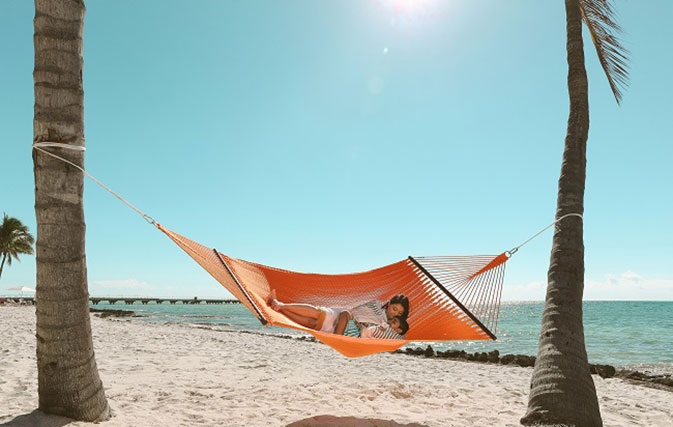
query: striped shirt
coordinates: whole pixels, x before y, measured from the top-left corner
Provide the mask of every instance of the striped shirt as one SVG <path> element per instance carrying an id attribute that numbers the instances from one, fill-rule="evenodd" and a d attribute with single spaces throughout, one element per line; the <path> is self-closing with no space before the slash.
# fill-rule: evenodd
<path id="1" fill-rule="evenodd" d="M 386 327 L 376 326 L 368 326 L 361 329 L 361 338 L 384 339 L 401 340 L 405 339 L 404 336 L 400 335 L 387 325 Z"/>
<path id="2" fill-rule="evenodd" d="M 384 309 L 379 301 L 372 300 L 348 310 L 360 332 L 361 338 L 382 339 L 392 339 L 399 340 L 404 339 L 404 336 L 398 334 L 390 328 L 387 322 L 387 317 Z"/>

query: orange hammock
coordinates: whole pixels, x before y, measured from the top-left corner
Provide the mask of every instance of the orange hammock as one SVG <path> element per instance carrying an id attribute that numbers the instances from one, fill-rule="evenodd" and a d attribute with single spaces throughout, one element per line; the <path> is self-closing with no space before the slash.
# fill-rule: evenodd
<path id="1" fill-rule="evenodd" d="M 276 325 L 306 331 L 349 358 L 394 350 L 410 342 L 429 342 L 455 340 L 484 340 L 495 339 L 505 264 L 509 257 L 507 253 L 494 256 L 446 256 L 409 258 L 371 271 L 339 275 L 299 273 L 266 266 L 230 257 L 155 224 L 266 325 Z M 409 298 L 410 306 L 408 321 L 410 328 L 403 340 L 362 338 L 321 332 L 300 325 L 266 305 L 265 299 L 273 289 L 281 302 L 304 303 L 319 306 L 348 309 L 373 300 L 384 303 L 397 294 L 404 294 Z"/>
<path id="2" fill-rule="evenodd" d="M 495 339 L 505 266 L 505 262 L 523 246 L 565 218 L 575 216 L 583 220 L 581 213 L 566 213 L 518 246 L 497 256 L 455 256 L 413 257 L 367 272 L 338 275 L 308 274 L 278 269 L 230 257 L 186 238 L 165 228 L 103 184 L 78 165 L 44 149 L 50 147 L 83 151 L 83 147 L 56 141 L 43 141 L 32 144 L 36 150 L 73 166 L 139 214 L 148 222 L 166 234 L 219 282 L 266 325 L 277 325 L 305 331 L 347 356 L 355 357 L 394 350 L 410 342 L 430 342 L 456 340 L 484 340 Z M 268 307 L 264 300 L 274 289 L 279 300 L 288 303 L 302 303 L 348 310 L 374 300 L 384 304 L 396 294 L 406 294 L 410 303 L 408 321 L 410 328 L 403 340 L 359 338 L 322 332 L 304 327 Z"/>

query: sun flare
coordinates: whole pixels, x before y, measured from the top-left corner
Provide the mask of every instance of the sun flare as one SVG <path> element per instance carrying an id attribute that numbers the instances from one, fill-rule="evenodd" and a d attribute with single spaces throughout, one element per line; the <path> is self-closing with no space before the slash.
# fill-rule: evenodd
<path id="1" fill-rule="evenodd" d="M 380 0 L 383 6 L 397 14 L 407 16 L 412 16 L 426 12 L 437 0 Z"/>

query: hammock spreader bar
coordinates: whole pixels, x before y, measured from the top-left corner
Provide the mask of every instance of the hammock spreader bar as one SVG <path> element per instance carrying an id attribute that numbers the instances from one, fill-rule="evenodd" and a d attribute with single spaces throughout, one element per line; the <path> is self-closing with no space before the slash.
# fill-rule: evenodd
<path id="1" fill-rule="evenodd" d="M 254 309 L 258 318 L 263 325 L 267 325 L 267 321 L 259 309 L 250 297 L 248 293 L 242 285 L 236 276 L 217 250 L 213 249 L 214 252 L 217 256 L 239 288 Z"/>
<path id="2" fill-rule="evenodd" d="M 411 256 L 407 257 L 440 289 L 459 307 L 463 310 L 468 317 L 473 321 L 493 340 L 497 340 L 497 337 L 478 319 L 457 299 L 442 284 L 419 263 Z M 485 271 L 480 271 L 480 273 L 486 271 L 486 269 L 481 269 Z"/>

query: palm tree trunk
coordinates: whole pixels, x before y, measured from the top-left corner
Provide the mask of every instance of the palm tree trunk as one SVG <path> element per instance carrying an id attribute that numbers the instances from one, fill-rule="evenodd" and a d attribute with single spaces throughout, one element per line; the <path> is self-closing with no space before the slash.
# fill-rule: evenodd
<path id="1" fill-rule="evenodd" d="M 36 262 L 37 266 L 36 288 L 37 316 L 37 353 L 39 408 L 44 412 L 62 415 L 79 420 L 94 421 L 109 418 L 109 409 L 97 368 L 93 348 L 89 313 L 85 253 L 85 224 L 83 212 L 83 176 L 78 170 L 43 153 L 33 151 L 37 226 Z M 35 99 L 34 118 L 34 141 L 60 141 L 71 144 L 84 146 L 82 66 L 82 41 L 85 7 L 82 0 L 35 0 L 34 37 L 35 57 L 34 80 Z M 84 163 L 83 152 L 61 149 L 52 149 L 59 155 L 79 165 Z"/>
<path id="2" fill-rule="evenodd" d="M 582 316 L 582 304 L 584 281 L 584 260 L 583 225 L 580 218 L 571 216 L 558 223 L 554 235 L 548 277 L 548 284 L 537 358 L 532 377 L 527 414 L 520 420 L 523 425 L 554 425 L 603 426 L 594 384 L 590 374 L 585 346 Z M 559 180 L 556 219 L 568 213 L 583 213 L 583 206 L 586 170 L 586 144 L 589 126 L 588 87 L 584 59 L 582 32 L 582 20 L 579 0 L 566 0 L 568 80 L 570 108 L 561 175 Z"/>
<path id="3" fill-rule="evenodd" d="M 7 256 L 6 252 L 4 255 L 3 253 L 2 262 L 0 264 L 0 278 L 2 275 L 2 273 Z"/>

